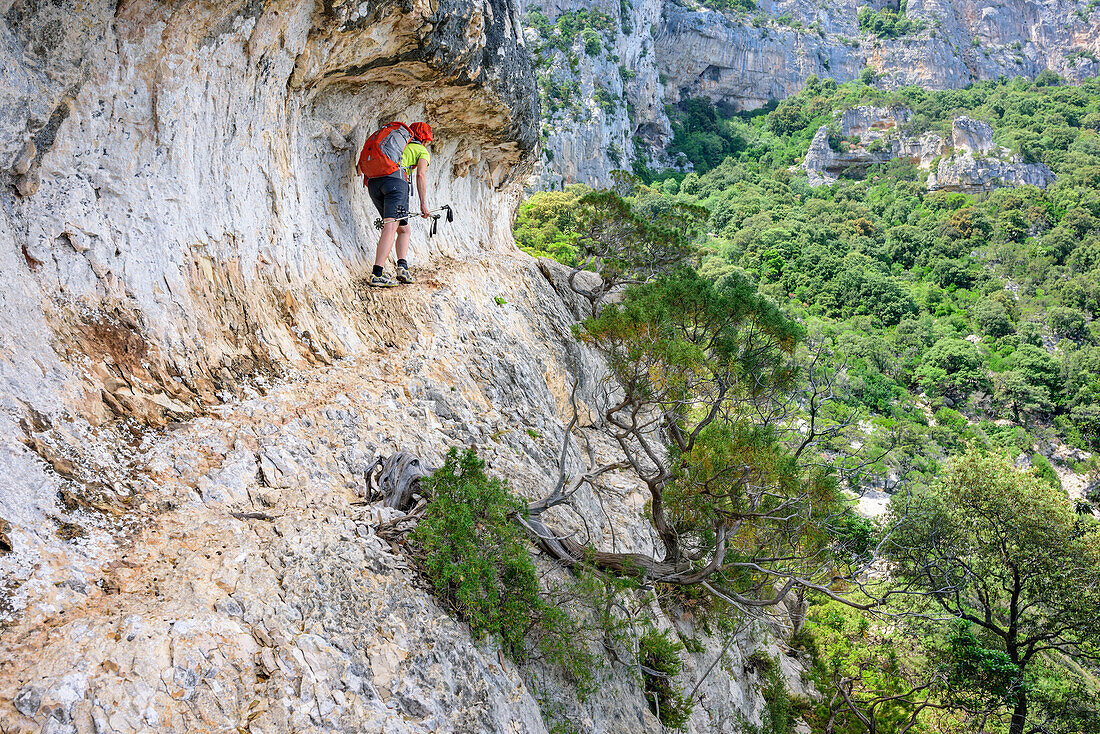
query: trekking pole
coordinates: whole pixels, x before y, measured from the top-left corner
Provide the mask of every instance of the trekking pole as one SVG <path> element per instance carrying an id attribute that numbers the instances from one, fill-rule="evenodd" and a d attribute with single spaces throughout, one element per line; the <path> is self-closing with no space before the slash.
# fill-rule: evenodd
<path id="1" fill-rule="evenodd" d="M 438 208 L 429 211 L 429 214 L 434 214 L 440 212 L 446 212 L 446 218 L 448 222 L 453 222 L 454 217 L 452 209 L 450 205 L 443 205 Z"/>
<path id="2" fill-rule="evenodd" d="M 433 220 L 432 227 L 429 236 L 435 234 L 437 230 L 437 221 L 442 216 L 439 212 L 446 212 L 446 222 L 453 222 L 454 218 L 453 210 L 450 205 L 442 205 L 441 207 L 429 211 L 430 218 Z M 376 229 L 381 230 L 386 222 L 400 221 L 401 218 L 390 218 L 384 219 L 380 218 L 376 218 L 373 224 Z M 412 217 L 411 213 L 408 218 Z"/>
<path id="3" fill-rule="evenodd" d="M 453 222 L 454 217 L 452 208 L 448 205 L 443 205 L 437 209 L 429 211 L 432 221 L 428 237 L 430 239 L 438 233 L 438 221 L 442 215 L 437 212 L 446 212 L 446 222 Z"/>

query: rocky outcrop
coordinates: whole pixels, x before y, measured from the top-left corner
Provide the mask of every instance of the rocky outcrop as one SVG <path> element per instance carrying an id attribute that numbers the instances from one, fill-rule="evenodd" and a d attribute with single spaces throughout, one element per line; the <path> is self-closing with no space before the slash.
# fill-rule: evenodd
<path id="1" fill-rule="evenodd" d="M 802 0 L 767 0 L 756 3 L 755 12 L 714 11 L 697 2 L 653 1 L 619 4 L 601 0 L 533 3 L 553 18 L 567 11 L 600 9 L 618 19 L 624 11 L 631 19 L 632 34 L 618 34 L 603 58 L 619 57 L 639 76 L 620 91 L 613 82 L 608 89 L 630 114 L 605 110 L 601 122 L 593 109 L 586 120 L 569 122 L 547 118 L 546 147 L 554 152 L 541 182 L 606 182 L 612 168 L 628 168 L 636 153 L 628 147 L 617 166 L 606 150 L 626 130 L 645 133 L 643 154 L 656 161 L 671 132 L 662 106 L 701 96 L 736 110 L 752 110 L 800 91 L 810 76 L 846 81 L 857 78 L 867 66 L 875 72 L 879 86 L 896 87 L 913 84 L 933 89 L 960 88 L 975 81 L 1018 76 L 1033 77 L 1048 69 L 1075 81 L 1100 74 L 1100 9 L 1066 0 L 1009 0 L 994 6 L 974 0 L 910 0 L 905 11 L 914 26 L 897 38 L 880 38 L 860 31 L 856 15 L 865 2 L 813 3 Z M 579 99 L 588 104 L 599 81 L 613 78 L 615 66 L 588 62 L 581 51 L 579 71 L 560 76 L 581 81 Z M 569 142 L 578 131 L 586 144 L 572 147 Z M 876 10 L 897 4 L 875 2 L 869 6 Z M 563 68 L 556 59 L 551 66 L 551 75 Z"/>
<path id="2" fill-rule="evenodd" d="M 601 13 L 611 20 L 611 28 L 600 32 L 600 50 L 590 54 L 579 37 L 567 53 L 556 47 L 557 34 L 544 38 L 534 26 L 527 29 L 528 46 L 541 51 L 540 88 L 549 101 L 543 105 L 543 136 L 544 156 L 535 185 L 539 188 L 557 188 L 571 183 L 607 184 L 612 170 L 629 169 L 640 152 L 646 164 L 664 163 L 663 148 L 671 139 L 671 125 L 666 113 L 655 41 L 651 31 L 653 20 L 662 14 L 662 0 L 635 0 L 623 3 L 607 1 L 584 4 L 584 11 Z M 548 1 L 528 6 L 545 14 L 552 24 L 564 14 L 578 11 L 577 3 Z"/>
<path id="3" fill-rule="evenodd" d="M 1021 156 L 1014 156 L 1009 149 L 994 144 L 992 127 L 988 124 L 965 117 L 959 117 L 954 120 L 952 132 L 952 154 L 939 160 L 938 165 L 929 175 L 927 187 L 931 190 L 944 190 L 977 193 L 991 191 L 996 188 L 1028 185 L 1044 188 L 1053 183 L 1055 175 L 1044 163 L 1026 163 Z"/>
<path id="4" fill-rule="evenodd" d="M 914 141 L 902 132 L 912 113 L 906 108 L 882 108 L 863 105 L 844 111 L 834 125 L 819 128 L 800 167 L 806 171 L 811 185 L 815 186 L 835 182 L 843 175 L 861 177 L 871 165 L 885 163 L 898 157 L 916 157 L 920 160 L 930 159 L 942 152 L 943 146 L 939 136 L 925 135 Z"/>
<path id="5" fill-rule="evenodd" d="M 965 116 L 961 116 L 954 119 L 952 127 L 951 144 L 956 151 L 983 156 L 994 152 L 993 129 L 988 123 L 975 120 Z"/>
<path id="6" fill-rule="evenodd" d="M 815 135 L 800 168 L 806 172 L 811 186 L 834 183 L 841 177 L 861 178 L 872 165 L 902 158 L 929 172 L 927 188 L 976 193 L 990 191 L 998 187 L 1031 185 L 1044 188 L 1054 181 L 1054 175 L 1045 164 L 1027 163 L 1007 149 L 993 144 L 993 130 L 989 124 L 962 116 L 953 121 L 950 142 L 933 131 L 914 137 L 905 132 L 911 113 L 908 109 L 859 106 L 844 111 L 833 125 L 821 127 Z"/>

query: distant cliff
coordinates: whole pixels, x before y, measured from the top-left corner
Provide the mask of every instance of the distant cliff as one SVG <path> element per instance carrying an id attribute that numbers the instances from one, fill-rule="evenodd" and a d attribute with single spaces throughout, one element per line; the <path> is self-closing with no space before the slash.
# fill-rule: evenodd
<path id="1" fill-rule="evenodd" d="M 542 43 L 544 64 L 540 72 L 540 89 L 545 100 L 576 84 L 575 104 L 544 105 L 543 138 L 547 150 L 541 179 L 545 187 L 561 182 L 606 182 L 610 170 L 629 167 L 636 158 L 658 162 L 672 132 L 664 106 L 698 96 L 739 109 L 754 109 L 797 92 L 811 75 L 845 81 L 859 77 L 866 67 L 876 72 L 878 85 L 893 87 L 914 84 L 934 89 L 957 88 L 1003 75 L 1033 77 L 1048 69 L 1072 80 L 1100 73 L 1100 9 L 1064 0 L 1011 0 L 993 5 L 972 1 L 912 0 L 899 6 L 876 1 L 869 5 L 851 0 L 822 4 L 797 0 L 730 3 L 738 8 L 716 11 L 694 1 L 644 0 L 561 2 L 546 0 L 530 4 L 557 25 L 548 36 L 527 18 L 529 45 Z M 579 13 L 604 14 L 613 21 L 597 32 L 601 44 L 596 50 L 579 35 L 572 44 L 561 44 L 561 18 Z"/>
<path id="2" fill-rule="evenodd" d="M 817 130 L 801 166 L 806 172 L 811 186 L 833 183 L 843 176 L 862 176 L 870 166 L 898 159 L 908 161 L 929 172 L 928 189 L 981 193 L 1005 186 L 1031 185 L 1044 188 L 1056 179 L 1050 168 L 1041 163 L 1029 163 L 1006 148 L 993 144 L 993 128 L 988 123 L 961 116 L 954 119 L 949 140 L 935 132 L 925 132 L 918 136 L 905 132 L 912 112 L 904 107 L 884 108 L 862 105 L 844 111 L 833 124 L 835 129 L 823 126 Z"/>

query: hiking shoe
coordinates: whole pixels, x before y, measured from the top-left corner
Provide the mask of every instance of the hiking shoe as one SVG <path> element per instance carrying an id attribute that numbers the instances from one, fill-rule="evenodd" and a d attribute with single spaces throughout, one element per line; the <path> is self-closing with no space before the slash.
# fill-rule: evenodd
<path id="1" fill-rule="evenodd" d="M 397 281 L 404 284 L 409 284 L 417 282 L 411 275 L 407 267 L 398 266 L 396 272 Z"/>
<path id="2" fill-rule="evenodd" d="M 399 283 L 392 279 L 383 274 L 384 275 L 372 275 L 368 282 L 368 286 L 375 287 L 385 288 L 392 287 L 396 287 Z"/>

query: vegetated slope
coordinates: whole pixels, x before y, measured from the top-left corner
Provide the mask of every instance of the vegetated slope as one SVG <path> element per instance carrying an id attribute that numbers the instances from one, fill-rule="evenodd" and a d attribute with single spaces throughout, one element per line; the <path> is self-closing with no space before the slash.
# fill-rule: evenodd
<path id="1" fill-rule="evenodd" d="M 866 451 L 902 440 L 889 461 L 874 468 L 865 480 L 879 486 L 925 481 L 968 442 L 1007 448 L 1082 499 L 1095 469 L 1092 453 L 1100 443 L 1100 406 L 1095 385 L 1100 357 L 1094 322 L 1098 307 L 1096 259 L 1091 253 L 1100 241 L 1100 134 L 1100 88 L 1094 80 L 1075 86 L 1023 81 L 981 83 L 968 89 L 934 92 L 911 87 L 888 93 L 863 84 L 814 81 L 770 113 L 723 116 L 705 101 L 693 102 L 677 120 L 671 149 L 688 157 L 701 172 L 660 177 L 635 195 L 640 206 L 660 209 L 666 199 L 701 204 L 710 209 L 710 233 L 701 243 L 700 272 L 720 282 L 728 273 L 743 273 L 810 326 L 812 342 L 846 365 L 847 402 L 864 416 Z M 949 138 L 952 121 L 960 113 L 992 124 L 996 140 L 1028 160 L 1047 164 L 1058 177 L 1049 188 L 1002 188 L 984 196 L 926 189 L 927 173 L 905 158 L 859 170 L 860 181 L 843 177 L 835 185 L 810 188 L 804 173 L 795 169 L 819 126 L 833 124 L 833 112 L 860 104 L 905 106 L 913 112 L 901 132 L 915 136 L 932 129 Z M 523 206 L 515 228 L 521 244 L 569 261 L 574 234 L 568 211 L 578 191 L 540 194 Z"/>
<path id="2" fill-rule="evenodd" d="M 666 108 L 699 97 L 741 111 L 773 104 L 797 92 L 811 76 L 845 82 L 872 73 L 886 89 L 915 84 L 934 89 L 955 88 L 1000 76 L 1033 78 L 1046 69 L 1076 81 L 1096 74 L 1100 17 L 1095 6 L 1066 1 L 986 3 L 940 0 L 866 4 L 855 0 L 837 3 L 726 1 L 603 0 L 583 4 L 534 3 L 525 17 L 527 42 L 539 61 L 539 87 L 543 102 L 544 159 L 541 187 L 566 183 L 607 184 L 610 171 L 640 163 L 668 162 L 662 153 L 670 132 Z"/>
<path id="3" fill-rule="evenodd" d="M 1053 732 L 1093 731 L 1100 720 L 1095 652 L 1099 638 L 1091 609 L 1100 574 L 1097 558 L 1097 447 L 1095 266 L 1090 252 L 1099 236 L 1100 88 L 1094 79 L 1073 87 L 1046 73 L 1036 82 L 1003 80 L 940 93 L 911 87 L 888 93 L 865 84 L 810 80 L 806 89 L 770 111 L 725 116 L 704 100 L 694 101 L 674 123 L 674 145 L 700 172 L 618 177 L 613 189 L 593 195 L 582 185 L 536 194 L 521 207 L 515 226 L 517 240 L 527 251 L 589 266 L 608 238 L 591 221 L 601 202 L 620 193 L 624 222 L 669 222 L 684 207 L 709 209 L 709 232 L 694 238 L 697 272 L 728 294 L 757 289 L 807 325 L 806 361 L 818 374 L 835 369 L 838 404 L 816 412 L 858 426 L 858 431 L 829 438 L 821 453 L 861 496 L 860 510 L 882 521 L 859 531 L 883 553 L 889 573 L 867 573 L 852 598 L 883 601 L 880 617 L 814 596 L 792 643 L 813 655 L 812 678 L 823 696 L 799 710 L 814 732 L 849 732 L 913 730 L 1023 732 L 1036 725 Z M 986 165 L 1033 166 L 1056 176 L 1046 189 L 993 179 L 969 181 L 980 194 L 928 189 L 965 161 Z M 799 164 L 823 130 L 835 155 L 851 163 L 833 184 L 808 178 Z M 953 141 L 932 160 L 902 152 L 894 136 Z M 795 430 L 811 435 L 809 399 L 788 417 Z M 966 140 L 989 121 L 993 142 Z M 973 155 L 976 149 L 1012 156 L 1010 162 Z M 878 126 L 874 134 L 854 133 L 866 122 Z M 678 314 L 679 300 L 662 306 Z"/>

